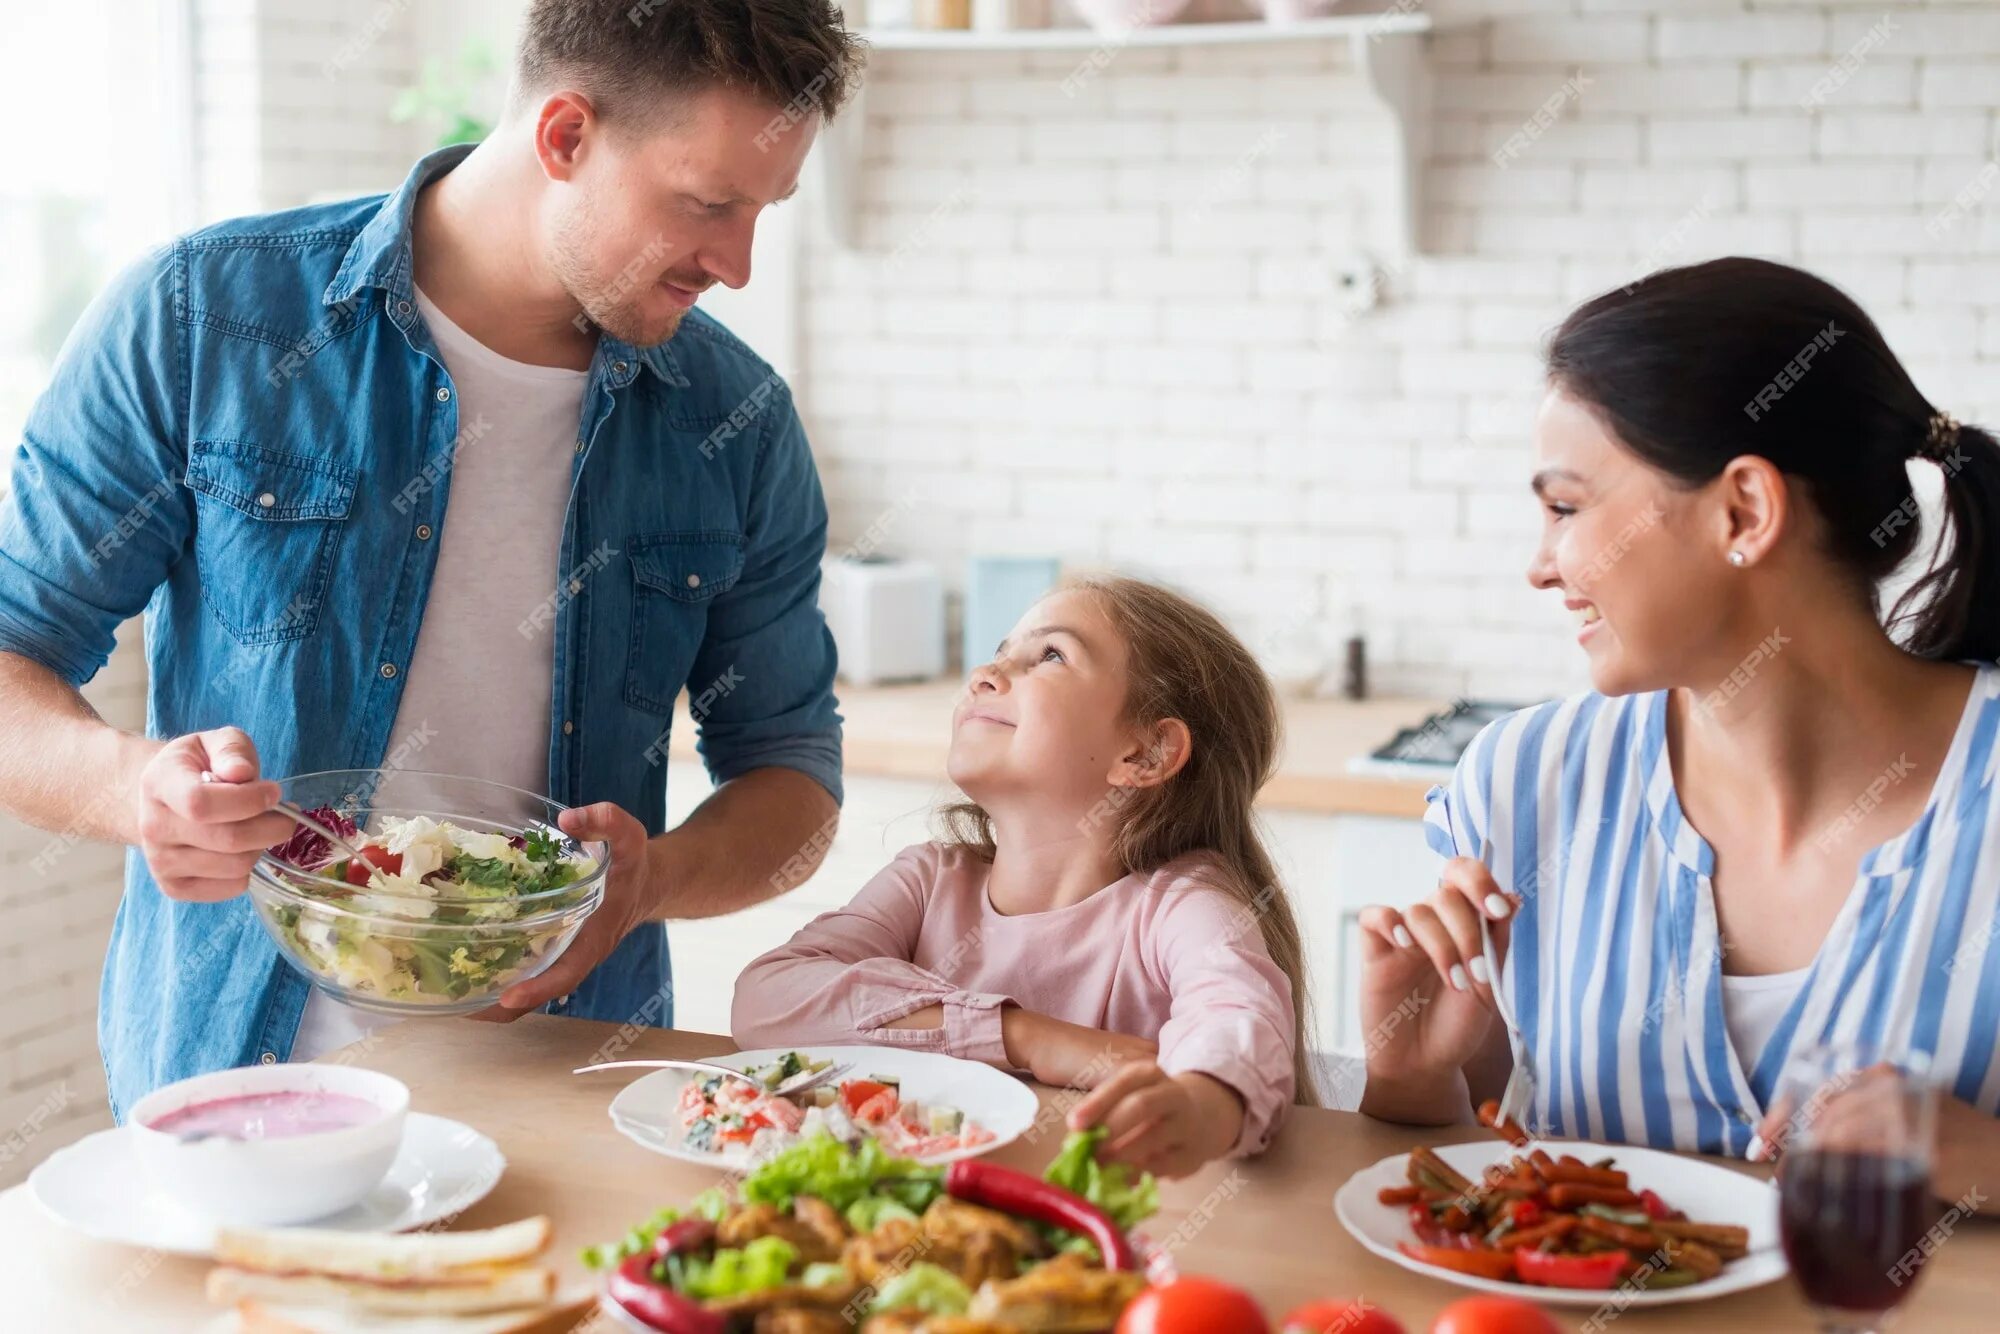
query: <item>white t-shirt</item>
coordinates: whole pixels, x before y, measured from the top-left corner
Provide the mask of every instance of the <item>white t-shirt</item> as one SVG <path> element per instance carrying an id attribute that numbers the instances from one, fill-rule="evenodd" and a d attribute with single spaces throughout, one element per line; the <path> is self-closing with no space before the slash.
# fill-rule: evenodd
<path id="1" fill-rule="evenodd" d="M 384 763 L 397 768 L 482 778 L 535 792 L 547 791 L 555 617 L 547 613 L 560 576 L 561 540 L 588 372 L 518 363 L 478 343 L 418 290 L 416 302 L 445 362 L 457 396 L 460 447 L 448 474 L 446 512 L 435 533 L 436 567 Z M 336 1002 L 313 990 L 290 1059 L 306 1061 L 395 1021 Z"/>
<path id="2" fill-rule="evenodd" d="M 1768 1042 L 1812 970 L 1808 967 L 1779 974 L 1737 976 L 1724 973 L 1721 980 L 1725 1026 L 1741 1063 L 1746 1071 L 1758 1063 Z"/>

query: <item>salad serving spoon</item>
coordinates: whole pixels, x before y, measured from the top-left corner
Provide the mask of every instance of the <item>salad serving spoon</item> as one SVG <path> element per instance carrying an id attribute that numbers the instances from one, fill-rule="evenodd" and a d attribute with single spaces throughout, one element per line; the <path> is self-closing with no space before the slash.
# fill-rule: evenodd
<path id="1" fill-rule="evenodd" d="M 743 1071 L 719 1063 L 690 1059 L 636 1059 L 596 1063 L 573 1069 L 571 1074 L 582 1074 L 606 1070 L 640 1068 L 646 1069 L 675 1068 L 703 1071 L 731 1076 L 777 1096 L 790 1096 L 809 1091 L 840 1077 L 852 1069 L 852 1064 L 835 1064 L 817 1071 L 803 1071 L 767 1090 L 764 1081 Z"/>

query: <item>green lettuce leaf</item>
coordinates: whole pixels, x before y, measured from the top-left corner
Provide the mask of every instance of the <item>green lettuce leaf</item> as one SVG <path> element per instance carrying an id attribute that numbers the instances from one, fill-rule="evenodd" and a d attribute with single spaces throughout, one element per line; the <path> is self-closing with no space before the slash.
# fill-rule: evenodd
<path id="1" fill-rule="evenodd" d="M 916 1212 L 929 1204 L 942 1190 L 942 1172 L 891 1156 L 876 1140 L 866 1138 L 851 1150 L 826 1132 L 819 1132 L 768 1159 L 742 1180 L 741 1197 L 748 1203 L 766 1203 L 788 1211 L 797 1195 L 812 1195 L 842 1212 L 872 1193 L 891 1197 Z"/>
<path id="2" fill-rule="evenodd" d="M 1102 1209 L 1120 1228 L 1128 1230 L 1159 1210 L 1158 1185 L 1150 1173 L 1139 1173 L 1135 1181 L 1128 1165 L 1099 1161 L 1096 1151 L 1108 1132 L 1100 1127 L 1071 1133 L 1044 1173 L 1046 1180 L 1068 1190 Z"/>
<path id="3" fill-rule="evenodd" d="M 917 1310 L 936 1315 L 960 1315 L 969 1308 L 972 1294 L 965 1284 L 951 1272 L 929 1262 L 918 1262 L 879 1288 L 871 1310 L 876 1313 L 900 1310 Z"/>
<path id="4" fill-rule="evenodd" d="M 797 1249 L 790 1243 L 777 1236 L 765 1236 L 752 1241 L 741 1249 L 717 1249 L 707 1261 L 691 1255 L 675 1268 L 674 1286 L 685 1295 L 703 1300 L 740 1296 L 784 1285 L 791 1266 L 800 1258 Z"/>

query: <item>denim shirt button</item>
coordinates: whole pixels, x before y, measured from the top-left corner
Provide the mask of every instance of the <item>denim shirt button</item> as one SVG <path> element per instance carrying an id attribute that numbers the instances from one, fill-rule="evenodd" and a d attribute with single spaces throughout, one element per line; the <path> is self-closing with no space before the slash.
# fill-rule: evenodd
<path id="1" fill-rule="evenodd" d="M 568 591 L 573 598 L 581 593 L 583 585 L 581 580 L 576 579 L 572 579 L 568 586 Z"/>
<path id="2" fill-rule="evenodd" d="M 582 453 L 586 448 L 586 441 L 580 438 L 576 441 L 575 448 L 575 452 Z"/>
<path id="3" fill-rule="evenodd" d="M 267 491 L 256 497 L 256 503 L 259 507 L 268 509 L 274 506 L 277 498 L 274 493 Z"/>
<path id="4" fill-rule="evenodd" d="M 572 735 L 574 731 L 574 725 L 572 720 L 565 720 L 562 725 L 562 733 L 566 736 Z"/>
<path id="5" fill-rule="evenodd" d="M 259 1059 L 261 1064 L 266 1065 L 272 1065 L 277 1062 L 277 1058 L 274 1052 L 266 1051 L 261 1054 Z"/>
<path id="6" fill-rule="evenodd" d="M 433 534 L 433 530 L 431 526 L 427 524 L 419 524 L 415 531 L 416 537 L 421 541 L 429 541 Z"/>
<path id="7" fill-rule="evenodd" d="M 699 574 L 690 573 L 686 578 L 687 587 L 691 589 L 696 589 L 700 587 L 701 581 Z"/>
<path id="8" fill-rule="evenodd" d="M 443 403 L 449 401 L 451 395 L 451 391 L 448 387 L 440 386 L 436 391 L 435 396 L 438 402 Z"/>
<path id="9" fill-rule="evenodd" d="M 410 313 L 412 308 L 410 302 L 406 300 L 399 300 L 396 305 L 396 311 L 398 315 L 407 317 Z"/>
<path id="10" fill-rule="evenodd" d="M 622 360 L 613 363 L 613 369 L 616 374 L 622 375 L 628 370 L 628 363 Z"/>
<path id="11" fill-rule="evenodd" d="M 385 679 L 393 679 L 397 674 L 397 669 L 394 663 L 383 663 L 380 668 L 380 675 Z"/>

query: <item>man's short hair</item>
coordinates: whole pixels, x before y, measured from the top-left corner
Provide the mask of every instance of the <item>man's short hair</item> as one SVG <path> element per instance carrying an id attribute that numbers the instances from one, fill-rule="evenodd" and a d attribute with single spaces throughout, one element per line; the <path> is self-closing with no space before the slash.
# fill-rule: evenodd
<path id="1" fill-rule="evenodd" d="M 514 95 L 518 102 L 562 88 L 573 88 L 590 97 L 600 119 L 650 126 L 673 119 L 682 98 L 719 87 L 750 93 L 799 117 L 816 111 L 829 120 L 851 94 L 861 75 L 862 46 L 845 25 L 841 10 L 829 0 L 531 0 L 516 58 Z"/>

